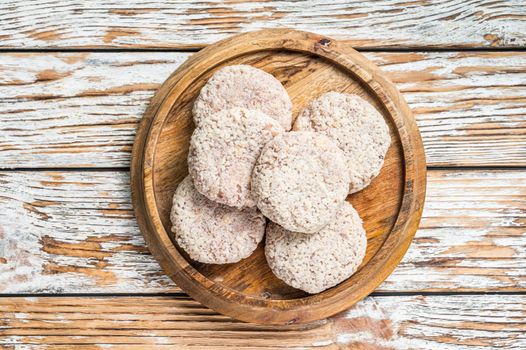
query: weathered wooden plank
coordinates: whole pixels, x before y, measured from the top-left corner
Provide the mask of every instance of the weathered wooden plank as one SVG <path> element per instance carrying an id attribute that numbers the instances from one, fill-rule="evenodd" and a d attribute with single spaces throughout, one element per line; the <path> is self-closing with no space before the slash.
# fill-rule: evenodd
<path id="1" fill-rule="evenodd" d="M 482 291 L 497 290 L 524 290 L 526 286 L 526 270 L 520 266 L 526 266 L 526 251 L 524 241 L 526 234 L 526 171 L 490 171 L 486 170 L 474 171 L 446 171 L 428 171 L 428 184 L 424 211 L 419 229 L 408 252 L 393 274 L 384 283 L 379 289 L 393 291 Z"/>
<path id="2" fill-rule="evenodd" d="M 26 172 L 9 171 L 0 174 L 0 293 L 115 293 L 179 291 L 175 285 L 164 275 L 155 260 L 149 254 L 134 220 L 131 205 L 128 173 L 111 171 L 97 172 Z M 526 234 L 526 170 L 492 171 L 450 171 L 429 171 L 427 199 L 420 228 L 409 251 L 398 268 L 378 290 L 386 292 L 418 291 L 526 291 L 526 248 L 524 241 Z"/>
<path id="3" fill-rule="evenodd" d="M 130 153 L 137 124 L 156 88 L 190 54 L 180 53 L 33 53 L 27 54 L 0 54 L 0 167 L 120 167 L 129 165 Z M 496 165 L 526 165 L 526 98 L 524 93 L 526 77 L 526 52 L 413 53 L 367 53 L 368 57 L 378 64 L 397 85 L 408 101 L 416 116 L 423 138 L 429 165 L 464 165 L 473 166 Z"/>
<path id="4" fill-rule="evenodd" d="M 134 219 L 130 197 L 129 172 L 45 172 L 12 172 L 0 174 L 0 289 L 6 293 L 27 291 L 52 293 L 71 292 L 99 292 L 170 291 L 176 287 L 161 271 L 157 263 L 148 252 Z"/>
<path id="5" fill-rule="evenodd" d="M 169 2 L 156 0 L 146 1 L 105 1 L 99 0 L 87 2 L 57 0 L 35 1 L 4 0 L 0 12 L 0 48 L 188 48 L 200 47 L 236 33 L 264 28 L 283 27 L 314 31 L 341 39 L 360 47 L 524 47 L 526 43 L 526 20 L 522 1 L 457 0 L 451 1 L 369 1 L 351 2 L 343 0 L 325 1 L 317 0 L 308 2 L 259 0 L 207 1 L 198 0 Z"/>
<path id="6" fill-rule="evenodd" d="M 120 297 L 0 298 L 0 346 L 20 346 L 24 344 L 30 349 L 54 348 L 67 349 L 72 347 L 84 349 L 96 349 L 109 347 L 119 349 L 163 349 L 167 348 L 188 349 L 315 349 L 479 349 L 521 349 L 526 347 L 526 295 L 458 295 L 454 296 L 413 296 L 369 297 L 348 311 L 326 320 L 307 325 L 275 326 L 261 326 L 239 322 L 218 314 L 185 297 Z"/>

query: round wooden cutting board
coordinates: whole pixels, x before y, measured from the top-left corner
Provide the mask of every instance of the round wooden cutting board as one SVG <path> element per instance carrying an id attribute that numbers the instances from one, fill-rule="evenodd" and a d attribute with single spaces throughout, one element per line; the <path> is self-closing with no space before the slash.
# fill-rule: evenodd
<path id="1" fill-rule="evenodd" d="M 404 99 L 378 68 L 356 51 L 334 40 L 314 34 L 284 29 L 272 29 L 237 35 L 212 45 L 195 54 L 170 76 L 157 92 L 143 118 L 134 144 L 132 163 L 132 193 L 136 216 L 149 248 L 166 272 L 182 290 L 205 305 L 231 317 L 245 321 L 266 324 L 290 324 L 322 319 L 347 309 L 373 291 L 394 269 L 408 248 L 418 226 L 424 202 L 426 181 L 426 170 L 423 146 L 415 121 Z M 214 72 L 225 65 L 248 64 L 270 73 L 283 83 L 294 104 L 293 112 L 294 116 L 311 100 L 328 91 L 334 91 L 358 94 L 374 105 L 384 116 L 390 128 L 392 141 L 382 171 L 369 187 L 348 197 L 363 219 L 368 239 L 367 254 L 359 270 L 351 277 L 337 286 L 316 295 L 310 295 L 286 285 L 272 274 L 264 258 L 263 244 L 248 258 L 234 264 L 222 265 L 207 265 L 193 261 L 175 244 L 169 219 L 172 197 L 179 183 L 187 174 L 187 155 L 190 138 L 194 128 L 191 112 L 192 105 L 201 88 Z"/>

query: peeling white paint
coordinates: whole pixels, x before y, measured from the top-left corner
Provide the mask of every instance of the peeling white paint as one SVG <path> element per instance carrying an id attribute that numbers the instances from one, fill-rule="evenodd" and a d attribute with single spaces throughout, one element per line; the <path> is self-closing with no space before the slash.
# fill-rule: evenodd
<path id="1" fill-rule="evenodd" d="M 6 263 L 0 265 L 0 289 L 2 293 L 52 293 L 117 292 L 144 291 L 161 292 L 174 287 L 172 282 L 162 272 L 153 256 L 126 249 L 116 249 L 124 245 L 144 247 L 144 242 L 133 217 L 129 189 L 129 174 L 120 172 L 109 173 L 85 172 L 64 173 L 57 178 L 56 173 L 37 172 L 1 173 L 0 181 L 7 181 L 0 188 L 0 203 L 3 209 L 0 213 L 0 224 L 4 236 L 3 240 L 7 248 L 4 256 Z M 66 244 L 64 249 L 68 249 L 68 244 L 78 244 L 94 239 L 103 239 L 111 235 L 116 235 L 112 242 L 103 245 L 95 243 L 93 252 L 86 251 L 87 257 L 44 251 L 42 241 L 46 237 Z M 47 265 L 70 267 L 71 271 L 52 274 L 44 273 Z M 101 210 L 113 207 L 123 210 L 123 214 L 107 215 Z M 100 269 L 111 276 L 104 275 L 100 277 L 82 272 L 82 267 L 95 272 Z M 103 268 L 97 266 L 98 261 L 109 265 Z M 50 202 L 42 206 L 37 201 Z"/>
<path id="2" fill-rule="evenodd" d="M 1 54 L 0 63 L 0 109 L 0 151 L 4 167 L 63 166 L 112 167 L 129 165 L 130 150 L 138 123 L 156 87 L 188 57 L 189 53 L 167 52 L 149 53 L 79 53 Z M 396 84 L 414 111 L 424 142 L 428 164 L 453 164 L 472 165 L 521 163 L 526 156 L 526 137 L 520 130 L 526 129 L 526 108 L 523 83 L 526 79 L 526 54 L 519 52 L 479 53 L 418 52 L 414 53 L 366 53 L 367 57 L 376 62 Z M 46 71 L 55 71 L 56 79 L 40 81 L 36 77 Z M 432 80 L 425 75 L 432 74 Z"/>
<path id="3" fill-rule="evenodd" d="M 345 332 L 337 335 L 337 343 L 343 345 L 350 345 L 354 343 L 364 343 L 374 346 L 397 349 L 440 349 L 449 350 L 509 348 L 519 349 L 526 346 L 525 327 L 524 321 L 526 316 L 523 304 L 523 296 L 518 295 L 505 297 L 494 295 L 475 295 L 465 296 L 458 295 L 454 296 L 432 296 L 367 298 L 348 311 L 345 316 L 352 323 L 352 319 L 389 320 L 392 333 L 383 337 L 376 334 L 377 329 L 359 329 L 355 331 Z M 477 344 L 469 344 L 470 340 Z"/>
<path id="4" fill-rule="evenodd" d="M 329 339 L 325 340 L 321 340 L 313 342 L 312 345 L 314 347 L 319 347 L 328 346 L 334 344 L 334 341 Z"/>
<path id="5" fill-rule="evenodd" d="M 164 292 L 175 288 L 173 284 L 162 272 L 152 255 L 140 253 L 135 250 L 118 249 L 123 243 L 143 248 L 144 243 L 131 212 L 131 201 L 129 193 L 129 175 L 124 172 L 91 172 L 50 173 L 42 172 L 0 172 L 0 204 L 4 210 L 0 212 L 0 225 L 3 229 L 5 241 L 10 248 L 6 252 L 7 264 L 0 264 L 0 284 L 3 293 L 36 293 L 40 291 L 63 293 L 88 292 Z M 460 289 L 493 290 L 526 288 L 526 248 L 523 243 L 526 232 L 523 228 L 526 191 L 526 172 L 521 170 L 495 171 L 451 171 L 431 171 L 428 180 L 427 200 L 420 228 L 412 245 L 399 266 L 378 290 L 385 291 L 450 290 Z M 107 266 L 95 267 L 100 258 L 79 256 L 43 251 L 40 241 L 45 235 L 56 241 L 71 244 L 84 242 L 91 237 L 102 239 L 110 235 L 116 237 L 95 246 L 93 254 L 108 253 L 101 259 Z M 47 264 L 85 268 L 110 274 L 112 278 L 101 278 L 81 272 L 77 269 L 52 275 L 43 273 Z M 36 201 L 51 201 L 48 205 L 35 208 L 40 214 L 27 209 L 23 206 Z M 124 210 L 123 214 L 106 214 L 100 211 L 111 206 Z"/>
<path id="6" fill-rule="evenodd" d="M 526 28 L 520 17 L 523 13 L 521 0 L 512 0 L 496 3 L 451 1 L 410 3 L 393 0 L 379 2 L 375 1 L 348 2 L 344 0 L 324 1 L 246 1 L 242 2 L 204 1 L 178 1 L 169 6 L 163 1 L 127 1 L 125 7 L 121 2 L 96 0 L 82 6 L 74 2 L 48 1 L 42 4 L 26 1 L 6 0 L 3 5 L 7 8 L 16 6 L 16 17 L 7 11 L 0 19 L 4 24 L 2 45 L 6 47 L 25 48 L 50 46 L 55 47 L 129 46 L 174 47 L 202 45 L 222 39 L 226 36 L 240 32 L 272 27 L 286 27 L 304 30 L 315 30 L 322 34 L 349 40 L 359 46 L 440 46 L 447 45 L 488 46 L 493 45 L 522 47 L 526 42 L 524 35 Z M 130 10 L 131 15 L 115 10 Z M 145 8 L 157 9 L 153 11 L 139 11 Z M 485 37 L 488 33 L 495 37 Z"/>
<path id="7" fill-rule="evenodd" d="M 104 297 L 90 299 L 94 309 L 87 308 L 83 300 L 76 298 L 41 298 L 42 304 L 18 305 L 28 316 L 29 321 L 47 320 L 31 331 L 31 335 L 23 336 L 0 337 L 0 346 L 8 344 L 21 345 L 28 343 L 42 344 L 51 339 L 65 345 L 82 343 L 88 345 L 119 345 L 125 336 L 132 337 L 136 347 L 170 346 L 177 348 L 191 344 L 196 347 L 205 347 L 211 344 L 220 344 L 227 347 L 287 349 L 352 348 L 356 343 L 371 348 L 383 347 L 397 349 L 453 349 L 457 350 L 522 349 L 526 344 L 525 304 L 526 295 L 443 295 L 439 296 L 388 296 L 368 297 L 343 314 L 327 320 L 327 326 L 291 330 L 284 327 L 264 327 L 236 322 L 216 314 L 202 314 L 206 309 L 190 299 L 171 300 L 161 297 L 124 298 L 123 305 L 116 305 Z M 47 323 L 49 318 L 54 318 L 53 310 L 42 310 L 43 305 L 49 305 L 50 300 L 54 300 L 53 305 L 58 308 L 67 306 L 68 310 L 60 328 L 61 334 L 49 334 L 58 326 Z M 24 332 L 28 326 L 20 326 L 11 313 L 4 313 L 1 318 L 11 326 L 10 332 Z"/>

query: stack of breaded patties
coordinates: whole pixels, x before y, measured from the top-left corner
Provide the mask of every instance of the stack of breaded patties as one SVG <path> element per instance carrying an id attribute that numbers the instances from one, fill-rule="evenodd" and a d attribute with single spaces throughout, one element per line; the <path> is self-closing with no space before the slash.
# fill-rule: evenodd
<path id="1" fill-rule="evenodd" d="M 189 176 L 181 182 L 174 195 L 171 216 L 175 238 L 179 246 L 195 261 L 212 264 L 234 263 L 251 255 L 266 234 L 265 254 L 269 265 L 275 275 L 289 285 L 310 293 L 317 293 L 334 286 L 351 276 L 357 269 L 364 258 L 367 244 L 366 233 L 358 213 L 346 199 L 347 195 L 365 188 L 380 171 L 390 142 L 389 129 L 382 116 L 375 108 L 357 95 L 329 92 L 310 102 L 292 124 L 292 103 L 285 89 L 274 76 L 247 64 L 221 68 L 208 80 L 194 103 L 193 114 L 196 127 L 191 139 L 188 158 Z"/>

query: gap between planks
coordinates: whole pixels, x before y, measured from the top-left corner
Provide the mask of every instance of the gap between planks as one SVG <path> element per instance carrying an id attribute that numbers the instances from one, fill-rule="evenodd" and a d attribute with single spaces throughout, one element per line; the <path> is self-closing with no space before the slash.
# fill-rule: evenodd
<path id="1" fill-rule="evenodd" d="M 108 297 L 117 298 L 140 297 L 162 297 L 185 298 L 190 298 L 190 296 L 184 292 L 169 292 L 147 293 L 136 292 L 126 293 L 47 293 L 15 293 L 11 294 L 7 293 L 0 293 L 0 298 L 30 298 L 35 297 L 58 298 L 68 298 L 72 297 L 79 298 L 93 298 Z M 368 295 L 371 297 L 381 297 L 426 296 L 476 296 L 487 295 L 489 296 L 500 295 L 504 296 L 509 295 L 511 296 L 516 295 L 526 295 L 526 291 L 508 291 L 490 290 L 488 291 L 409 291 L 393 292 L 375 291 Z"/>
<path id="2" fill-rule="evenodd" d="M 171 53 L 197 53 L 208 45 L 203 46 L 184 48 L 125 48 L 121 49 L 115 48 L 64 48 L 58 47 L 36 48 L 0 48 L 0 54 L 5 53 L 156 53 L 160 52 Z M 445 53 L 494 52 L 526 52 L 526 47 L 475 47 L 471 48 L 467 47 L 456 47 L 432 48 L 418 46 L 410 47 L 382 47 L 369 47 L 365 48 L 357 47 L 353 47 L 356 51 L 364 53 L 379 53 L 383 52 L 392 53 Z"/>
<path id="3" fill-rule="evenodd" d="M 48 167 L 26 168 L 22 167 L 20 168 L 16 167 L 12 168 L 0 168 L 0 172 L 45 172 L 49 171 L 70 172 L 130 172 L 130 167 L 76 167 Z M 494 171 L 517 170 L 526 170 L 526 165 L 494 166 L 477 165 L 473 166 L 438 166 L 428 165 L 426 170 L 449 170 L 462 171 L 460 170 L 468 171 L 483 170 Z"/>

